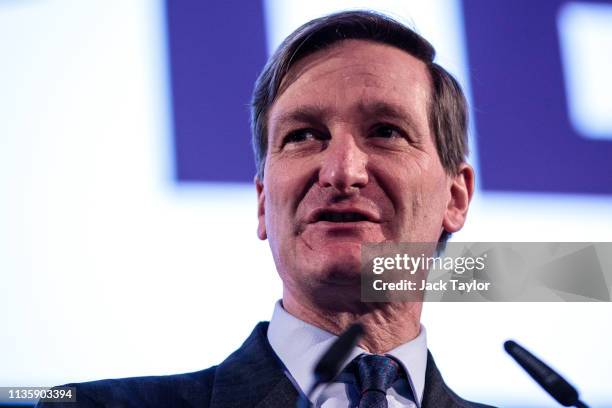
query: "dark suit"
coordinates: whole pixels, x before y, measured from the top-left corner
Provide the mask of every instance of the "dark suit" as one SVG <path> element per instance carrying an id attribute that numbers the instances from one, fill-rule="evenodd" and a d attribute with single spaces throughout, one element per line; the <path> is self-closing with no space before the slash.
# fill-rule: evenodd
<path id="1" fill-rule="evenodd" d="M 208 407 L 212 408 L 239 407 L 295 407 L 298 394 L 296 388 L 285 374 L 283 366 L 272 349 L 267 339 L 267 321 L 258 324 L 243 345 L 219 365 L 198 372 L 176 375 L 105 380 L 69 385 L 75 387 L 78 404 L 40 403 L 37 408 L 87 408 L 96 407 L 119 408 L 154 407 Z M 484 405 L 472 403 L 461 399 L 447 387 L 435 365 L 432 355 L 428 354 L 423 402 L 422 407 L 487 407 Z"/>

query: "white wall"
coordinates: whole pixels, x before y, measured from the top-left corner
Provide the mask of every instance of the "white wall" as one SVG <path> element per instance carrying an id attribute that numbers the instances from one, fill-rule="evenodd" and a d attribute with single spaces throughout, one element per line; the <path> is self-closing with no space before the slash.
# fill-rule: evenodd
<path id="1" fill-rule="evenodd" d="M 255 192 L 251 185 L 198 184 L 178 185 L 171 178 L 171 140 L 163 7 L 160 1 L 78 1 L 43 0 L 0 2 L 0 310 L 0 385 L 49 385 L 102 378 L 195 371 L 218 362 L 241 343 L 256 321 L 268 319 L 281 290 L 266 243 L 256 240 Z M 607 349 L 612 337 L 612 304 L 559 304 L 445 304 L 427 304 L 423 318 L 429 334 L 429 344 L 450 385 L 465 396 L 503 405 L 555 406 L 550 399 L 502 352 L 502 341 L 513 337 L 550 362 L 576 384 L 588 402 L 610 403 L 608 384 L 612 384 L 612 353 Z M 479 241 L 609 241 L 612 235 L 612 197 L 478 194 L 467 228 L 455 239 Z M 403 18 L 410 15 L 419 30 L 434 41 L 442 57 L 470 91 L 458 2 L 437 0 L 424 7 L 419 2 L 376 2 L 385 10 Z M 348 2 L 307 2 L 266 0 L 270 47 L 299 23 L 322 12 L 317 9 L 295 12 L 300 3 L 336 8 Z"/>

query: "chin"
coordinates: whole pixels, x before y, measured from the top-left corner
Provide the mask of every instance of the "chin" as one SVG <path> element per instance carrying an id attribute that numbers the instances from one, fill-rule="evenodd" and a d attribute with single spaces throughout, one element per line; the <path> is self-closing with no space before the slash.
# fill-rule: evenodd
<path id="1" fill-rule="evenodd" d="M 321 283 L 336 286 L 352 286 L 360 284 L 361 254 L 360 246 L 349 251 L 344 248 L 340 248 L 333 246 L 322 250 L 318 257 L 319 259 L 311 264 L 317 269 L 313 274 Z"/>
<path id="2" fill-rule="evenodd" d="M 346 263 L 335 262 L 325 265 L 318 272 L 317 280 L 311 284 L 309 294 L 312 303 L 317 305 L 318 309 L 339 312 L 350 312 L 357 313 L 362 310 L 364 306 L 361 301 L 361 278 L 359 269 L 360 265 L 350 265 Z"/>
<path id="3" fill-rule="evenodd" d="M 361 250 L 360 245 L 352 244 L 347 246 L 335 244 L 313 250 L 308 257 L 297 257 L 290 260 L 290 266 L 283 268 L 287 271 L 294 271 L 288 276 L 281 276 L 284 282 L 292 287 L 298 292 L 310 299 L 310 302 L 325 310 L 348 311 L 356 311 L 363 307 L 361 303 Z"/>

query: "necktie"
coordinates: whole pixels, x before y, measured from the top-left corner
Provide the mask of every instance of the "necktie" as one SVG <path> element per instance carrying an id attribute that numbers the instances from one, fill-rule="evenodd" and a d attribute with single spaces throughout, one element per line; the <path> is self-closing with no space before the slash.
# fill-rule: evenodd
<path id="1" fill-rule="evenodd" d="M 358 358 L 356 362 L 356 372 L 358 380 L 358 388 L 361 393 L 359 408 L 387 408 L 386 392 L 396 380 L 400 372 L 400 368 L 397 362 L 390 358 L 385 356 L 375 355 L 365 355 Z"/>

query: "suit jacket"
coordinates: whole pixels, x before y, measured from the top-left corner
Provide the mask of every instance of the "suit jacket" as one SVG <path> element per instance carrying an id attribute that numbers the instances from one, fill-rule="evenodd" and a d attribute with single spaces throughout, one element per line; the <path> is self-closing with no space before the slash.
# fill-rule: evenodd
<path id="1" fill-rule="evenodd" d="M 156 376 L 113 379 L 66 385 L 76 388 L 77 403 L 38 403 L 37 408 L 134 408 L 151 407 L 176 408 L 196 407 L 200 408 L 295 407 L 299 393 L 289 377 L 285 375 L 283 366 L 271 347 L 267 339 L 268 322 L 261 322 L 255 328 L 243 345 L 220 364 L 198 372 L 166 376 Z M 428 353 L 422 408 L 442 407 L 455 408 L 484 408 L 488 406 L 465 401 L 446 386 L 438 370 L 430 353 Z"/>

